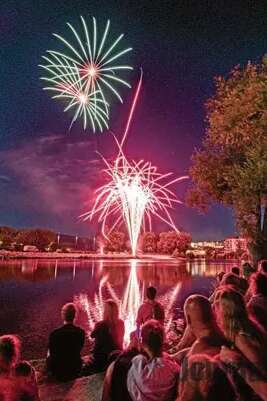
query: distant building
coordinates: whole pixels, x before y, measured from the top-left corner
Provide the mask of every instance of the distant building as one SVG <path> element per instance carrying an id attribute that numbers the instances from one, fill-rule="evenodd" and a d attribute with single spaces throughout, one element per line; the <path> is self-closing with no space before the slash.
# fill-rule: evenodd
<path id="1" fill-rule="evenodd" d="M 238 251 L 242 251 L 246 252 L 247 250 L 247 239 L 238 237 L 229 237 L 224 240 L 224 247 L 225 253 L 230 253 Z"/>
<path id="2" fill-rule="evenodd" d="M 191 242 L 191 248 L 193 249 L 197 249 L 202 250 L 200 249 L 210 248 L 214 249 L 221 250 L 224 248 L 224 243 L 221 241 L 199 241 L 197 242 Z"/>

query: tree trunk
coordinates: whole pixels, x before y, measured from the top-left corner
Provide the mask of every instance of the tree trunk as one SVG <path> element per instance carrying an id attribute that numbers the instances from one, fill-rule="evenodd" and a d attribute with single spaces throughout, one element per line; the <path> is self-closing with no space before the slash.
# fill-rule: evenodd
<path id="1" fill-rule="evenodd" d="M 258 215 L 257 227 L 256 232 L 256 237 L 249 247 L 250 254 L 251 254 L 254 266 L 256 267 L 259 261 L 263 259 L 267 259 L 267 208 L 266 208 L 263 225 L 263 229 L 261 231 L 261 216 L 260 205 L 258 209 L 259 210 Z"/>

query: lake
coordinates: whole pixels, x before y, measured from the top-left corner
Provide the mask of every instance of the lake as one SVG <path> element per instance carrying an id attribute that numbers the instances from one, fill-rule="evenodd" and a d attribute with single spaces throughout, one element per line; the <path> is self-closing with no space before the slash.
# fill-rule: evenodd
<path id="1" fill-rule="evenodd" d="M 158 290 L 158 298 L 164 305 L 169 325 L 171 320 L 180 317 L 184 301 L 190 294 L 197 293 L 209 295 L 214 287 L 216 274 L 222 270 L 227 271 L 234 265 L 230 262 L 207 262 L 203 260 L 194 260 L 186 262 L 179 262 L 175 260 L 78 260 L 50 260 L 18 260 L 0 261 L 0 334 L 15 333 L 19 335 L 23 343 L 23 357 L 29 359 L 44 358 L 46 354 L 48 336 L 53 329 L 61 324 L 60 310 L 64 303 L 74 301 L 79 308 L 79 315 L 77 321 L 89 334 L 96 320 L 101 319 L 103 299 L 111 298 L 121 301 L 121 314 L 125 322 L 128 333 L 134 327 L 136 310 L 144 295 L 145 289 L 148 285 L 154 285 Z"/>

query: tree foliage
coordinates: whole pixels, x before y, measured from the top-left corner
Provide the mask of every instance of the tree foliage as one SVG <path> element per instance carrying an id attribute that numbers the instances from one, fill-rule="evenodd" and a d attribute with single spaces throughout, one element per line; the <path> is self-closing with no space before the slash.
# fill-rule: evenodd
<path id="1" fill-rule="evenodd" d="M 195 152 L 193 156 L 193 163 L 190 173 L 193 183 L 188 195 L 188 203 L 205 211 L 212 200 L 233 208 L 240 233 L 249 239 L 253 248 L 258 252 L 261 257 L 267 252 L 265 241 L 265 237 L 267 229 L 266 224 L 262 234 L 260 227 L 260 205 L 263 195 L 267 189 L 267 61 L 265 57 L 260 65 L 255 65 L 249 62 L 244 68 L 236 67 L 227 78 L 220 77 L 215 79 L 216 91 L 214 96 L 208 100 L 206 105 L 207 115 L 207 128 L 203 143 L 202 149 Z"/>
<path id="2" fill-rule="evenodd" d="M 188 248 L 189 248 L 191 240 L 191 235 L 187 233 L 183 232 L 178 233 L 175 231 L 171 231 L 167 232 L 163 232 L 159 234 L 159 240 L 157 244 L 157 249 L 159 253 L 167 254 L 171 255 L 175 253 L 177 255 L 183 255 Z"/>
<path id="3" fill-rule="evenodd" d="M 126 237 L 124 233 L 122 232 L 116 231 L 112 231 L 109 235 L 108 240 L 105 240 L 104 247 L 104 251 L 107 252 L 122 252 L 126 250 Z"/>
<path id="4" fill-rule="evenodd" d="M 157 250 L 157 242 L 158 238 L 156 234 L 153 232 L 145 232 L 142 237 L 141 244 L 142 251 L 145 253 L 155 253 Z"/>
<path id="5" fill-rule="evenodd" d="M 33 245 L 37 247 L 38 249 L 43 250 L 52 242 L 56 242 L 56 234 L 53 232 L 49 230 L 41 229 L 25 229 L 20 231 L 19 231 L 16 237 L 16 242 L 25 245 Z"/>
<path id="6" fill-rule="evenodd" d="M 0 229 L 0 240 L 3 246 L 8 245 L 9 245 L 13 242 L 14 242 L 17 232 L 14 228 L 6 226 L 1 226 Z"/>

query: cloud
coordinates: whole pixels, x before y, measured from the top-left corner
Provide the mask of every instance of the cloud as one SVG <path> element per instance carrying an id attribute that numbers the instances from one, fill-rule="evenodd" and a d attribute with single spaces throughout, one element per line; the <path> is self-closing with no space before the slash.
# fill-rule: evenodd
<path id="1" fill-rule="evenodd" d="M 52 135 L 37 138 L 26 142 L 21 142 L 16 148 L 0 151 L 1 168 L 0 182 L 10 183 L 8 192 L 2 194 L 0 202 L 1 208 L 7 211 L 11 208 L 28 213 L 37 213 L 64 218 L 68 216 L 78 216 L 86 210 L 93 196 L 93 190 L 97 186 L 98 174 L 102 164 L 99 158 L 94 152 L 92 143 L 88 140 L 57 135 Z"/>
<path id="2" fill-rule="evenodd" d="M 0 182 L 7 183 L 8 183 L 12 180 L 9 179 L 11 178 L 5 175 L 0 175 Z"/>

